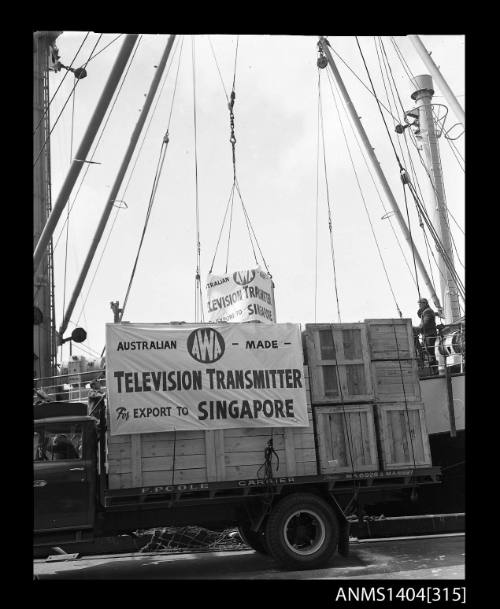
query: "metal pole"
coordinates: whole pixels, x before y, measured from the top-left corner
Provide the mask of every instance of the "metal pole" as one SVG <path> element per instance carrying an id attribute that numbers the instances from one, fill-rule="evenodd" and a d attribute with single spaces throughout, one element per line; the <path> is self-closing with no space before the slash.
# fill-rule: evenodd
<path id="1" fill-rule="evenodd" d="M 419 75 L 412 80 L 416 90 L 411 97 L 415 100 L 418 111 L 418 131 L 416 135 L 422 142 L 426 159 L 429 176 L 430 195 L 435 202 L 435 224 L 438 228 L 439 237 L 449 261 L 453 264 L 453 245 L 451 240 L 448 216 L 438 142 L 432 110 L 433 81 L 430 75 Z M 461 316 L 457 285 L 438 249 L 439 256 L 438 261 L 440 272 L 440 283 L 444 309 L 445 323 L 452 323 L 458 321 Z"/>
<path id="2" fill-rule="evenodd" d="M 378 177 L 406 240 L 414 253 L 417 266 L 428 289 L 434 303 L 439 312 L 441 311 L 441 304 L 417 249 L 394 196 L 387 181 L 359 117 L 338 71 L 325 38 L 320 37 L 321 47 L 326 56 L 331 69 L 346 104 L 347 108 L 370 159 L 372 165 Z"/>
<path id="3" fill-rule="evenodd" d="M 129 34 L 125 38 L 109 77 L 79 147 L 62 187 L 34 251 L 34 273 L 36 273 L 55 229 L 83 165 L 81 161 L 85 160 L 104 116 L 130 56 L 138 36 L 137 34 Z"/>
<path id="4" fill-rule="evenodd" d="M 57 55 L 56 39 L 62 33 L 58 31 L 39 31 L 34 33 L 33 46 L 34 63 L 33 112 L 33 128 L 34 132 L 33 147 L 34 161 L 39 154 L 38 162 L 34 162 L 33 175 L 33 246 L 34 248 L 45 225 L 51 209 L 50 154 L 50 143 L 44 144 L 50 129 L 49 94 L 49 78 L 50 54 Z M 41 315 L 34 326 L 33 345 L 35 376 L 48 377 L 55 373 L 56 355 L 55 329 L 53 299 L 53 265 L 52 246 L 51 241 L 34 277 L 34 300 L 33 304 Z"/>
<path id="5" fill-rule="evenodd" d="M 152 82 L 141 112 L 131 137 L 119 170 L 107 201 L 88 253 L 77 281 L 58 333 L 62 336 L 67 327 L 88 272 L 97 248 L 104 232 L 108 219 L 117 196 L 141 132 L 154 98 L 171 50 L 173 43 L 175 39 L 175 35 L 170 35 Z"/>
<path id="6" fill-rule="evenodd" d="M 456 98 L 454 94 L 437 67 L 418 35 L 409 35 L 408 37 L 427 68 L 435 80 L 439 88 L 443 94 L 447 102 L 454 112 L 458 120 L 462 123 L 465 129 L 465 112 Z"/>

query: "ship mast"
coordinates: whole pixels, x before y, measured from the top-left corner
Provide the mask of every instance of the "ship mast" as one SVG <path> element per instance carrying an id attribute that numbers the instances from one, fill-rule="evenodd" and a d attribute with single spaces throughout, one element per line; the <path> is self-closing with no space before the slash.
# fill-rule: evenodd
<path id="1" fill-rule="evenodd" d="M 56 65 L 58 56 L 55 42 L 61 31 L 36 31 L 34 35 L 33 45 L 34 73 L 33 102 L 33 155 L 34 160 L 33 179 L 33 231 L 34 247 L 37 243 L 51 211 L 50 153 L 49 78 L 49 68 Z M 34 277 L 34 331 L 33 335 L 34 357 L 34 377 L 48 377 L 56 374 L 56 338 L 54 312 L 54 288 L 52 240 L 50 240 L 44 257 Z M 39 160 L 35 162 L 40 151 L 42 151 Z"/>
<path id="2" fill-rule="evenodd" d="M 434 225 L 436 226 L 441 244 L 438 250 L 438 264 L 440 272 L 440 284 L 444 313 L 444 324 L 456 323 L 462 316 L 459 301 L 459 294 L 456 282 L 452 272 L 454 271 L 453 250 L 445 193 L 436 127 L 433 115 L 432 97 L 434 93 L 431 75 L 421 75 L 413 78 L 412 83 L 415 87 L 415 91 L 411 96 L 416 102 L 416 109 L 405 113 L 417 119 L 412 126 L 416 128 L 415 134 L 422 144 L 426 161 L 426 165 L 429 181 L 431 201 L 434 201 Z"/>
<path id="3" fill-rule="evenodd" d="M 416 263 L 433 301 L 439 312 L 441 311 L 441 304 L 426 269 L 401 212 L 372 146 L 343 81 L 330 52 L 328 42 L 324 37 L 320 37 L 320 44 L 336 81 L 350 116 L 364 146 L 373 168 L 377 175 L 402 231 L 408 243 L 414 254 Z"/>

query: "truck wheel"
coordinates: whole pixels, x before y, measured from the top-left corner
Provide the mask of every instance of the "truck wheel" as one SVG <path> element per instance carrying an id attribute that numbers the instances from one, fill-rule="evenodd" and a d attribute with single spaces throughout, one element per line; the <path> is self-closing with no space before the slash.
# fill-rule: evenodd
<path id="1" fill-rule="evenodd" d="M 266 541 L 271 555 L 280 565 L 288 569 L 310 569 L 317 568 L 325 564 L 333 555 L 337 549 L 339 538 L 339 527 L 336 515 L 332 508 L 322 499 L 316 495 L 303 493 L 298 493 L 287 496 L 277 503 L 269 516 L 266 528 Z"/>
<path id="2" fill-rule="evenodd" d="M 253 549 L 258 553 L 268 556 L 269 554 L 269 550 L 266 543 L 265 536 L 263 531 L 256 532 L 251 530 L 250 527 L 242 526 L 238 526 L 239 533 L 244 543 Z"/>

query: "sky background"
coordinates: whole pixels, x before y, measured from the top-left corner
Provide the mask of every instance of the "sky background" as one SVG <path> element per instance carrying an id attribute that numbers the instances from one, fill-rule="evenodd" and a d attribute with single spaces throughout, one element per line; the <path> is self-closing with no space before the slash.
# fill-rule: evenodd
<path id="1" fill-rule="evenodd" d="M 138 146 L 117 199 L 126 200 L 127 210 L 114 208 L 66 333 L 78 325 L 88 332 L 87 342 L 73 346 L 73 355 L 97 358 L 104 347 L 105 323 L 114 320 L 109 302 L 124 299 L 144 223 L 157 164 L 171 109 L 170 140 L 144 244 L 124 317 L 131 322 L 195 321 L 196 223 L 193 69 L 193 38 L 195 63 L 198 178 L 202 287 L 210 268 L 232 184 L 232 167 L 228 107 L 208 36 L 177 36 L 159 91 L 139 142 L 150 125 L 131 179 Z M 239 37 L 236 77 L 235 119 L 237 174 L 244 202 L 274 282 L 278 322 L 338 322 L 329 234 L 325 176 L 321 150 L 317 192 L 318 91 L 317 38 L 306 36 L 243 36 Z M 100 165 L 85 165 L 70 198 L 69 237 L 66 249 L 65 209 L 54 233 L 57 329 L 72 292 L 164 48 L 169 35 L 143 35 L 96 152 L 96 138 L 88 156 Z M 320 72 L 327 173 L 341 322 L 399 316 L 382 266 L 350 160 L 325 69 Z M 393 217 L 391 221 L 405 255 L 406 262 L 388 219 L 381 219 L 390 207 L 375 176 L 379 198 L 335 87 L 335 94 L 365 201 L 399 308 L 417 324 L 417 293 L 411 253 Z M 51 135 L 52 196 L 55 200 L 122 43 L 123 36 L 89 62 L 86 76 L 75 90 L 73 119 L 71 98 Z M 375 100 L 335 54 L 334 59 L 403 214 L 407 215 L 398 166 Z M 447 140 L 439 139 L 451 228 L 458 253 L 454 264 L 463 279 L 464 247 L 464 173 Z M 464 35 L 420 36 L 464 108 Z M 412 87 L 393 45 L 395 41 L 414 75 L 428 73 L 407 37 L 381 37 L 405 111 L 413 108 Z M 255 266 L 241 204 L 235 197 L 228 271 Z M 237 35 L 210 35 L 227 93 L 232 87 Z M 332 47 L 368 86 L 368 78 L 354 36 L 328 36 Z M 360 42 L 378 97 L 388 107 L 374 37 L 360 36 Z M 87 32 L 64 32 L 57 41 L 62 64 L 69 65 Z M 52 125 L 58 117 L 75 81 L 69 73 L 50 106 Z M 429 271 L 428 255 L 412 199 L 408 198 L 412 234 Z M 412 143 L 407 139 L 427 209 L 432 210 L 427 178 Z M 227 221 L 212 272 L 224 273 L 226 264 Z M 73 65 L 84 65 L 100 35 L 91 32 Z M 401 143 L 408 166 L 405 141 L 395 134 L 393 118 L 384 112 L 397 152 Z M 66 72 L 50 73 L 50 91 L 52 96 Z M 95 53 L 112 41 L 120 32 L 103 34 Z M 69 359 L 69 343 L 59 350 L 59 361 Z M 429 252 L 435 285 L 439 294 L 438 271 Z M 450 108 L 444 129 L 458 122 Z M 464 136 L 453 142 L 463 157 Z M 393 111 L 401 120 L 402 108 L 390 99 Z M 179 77 L 172 109 L 173 90 L 180 55 Z M 434 102 L 446 104 L 436 84 Z M 421 295 L 430 297 L 420 276 Z M 450 135 L 458 136 L 462 130 L 456 127 Z"/>

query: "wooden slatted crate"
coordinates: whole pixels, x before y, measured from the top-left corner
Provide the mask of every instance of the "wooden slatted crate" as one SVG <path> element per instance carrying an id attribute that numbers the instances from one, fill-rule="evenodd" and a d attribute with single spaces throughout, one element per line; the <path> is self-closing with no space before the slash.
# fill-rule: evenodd
<path id="1" fill-rule="evenodd" d="M 412 359 L 410 360 L 380 360 L 371 362 L 375 400 L 379 402 L 397 402 L 402 400 L 415 401 L 421 400 L 421 393 L 417 362 Z"/>
<path id="2" fill-rule="evenodd" d="M 273 445 L 279 457 L 279 469 L 276 470 L 277 460 L 273 458 L 273 471 L 276 476 L 293 476 L 317 474 L 317 466 L 309 387 L 309 370 L 304 366 L 305 383 L 308 407 L 309 427 L 285 428 L 268 428 L 262 427 L 204 431 L 200 430 L 112 436 L 108 439 L 108 458 L 109 488 L 114 489 L 158 485 L 181 484 L 236 480 L 263 477 L 263 468 L 259 469 L 264 462 L 264 452 L 269 439 L 273 436 Z"/>
<path id="3" fill-rule="evenodd" d="M 412 323 L 412 319 L 366 319 L 365 322 L 367 329 L 371 360 L 387 360 L 412 359 L 416 357 L 413 335 Z"/>
<path id="4" fill-rule="evenodd" d="M 316 424 L 320 469 L 320 473 L 365 472 L 378 470 L 378 460 L 373 409 L 373 404 L 362 404 L 364 405 L 328 406 L 314 406 L 314 413 Z"/>
<path id="5" fill-rule="evenodd" d="M 311 379 L 311 395 L 313 404 L 324 404 L 370 402 L 374 399 L 370 367 L 370 358 L 365 325 L 359 322 L 358 324 L 306 324 L 306 346 Z"/>
<path id="6" fill-rule="evenodd" d="M 376 410 L 380 433 L 381 459 L 384 470 L 398 469 L 402 467 L 422 467 L 431 465 L 431 457 L 426 425 L 424 407 L 422 403 L 392 403 L 388 404 L 376 404 Z"/>

